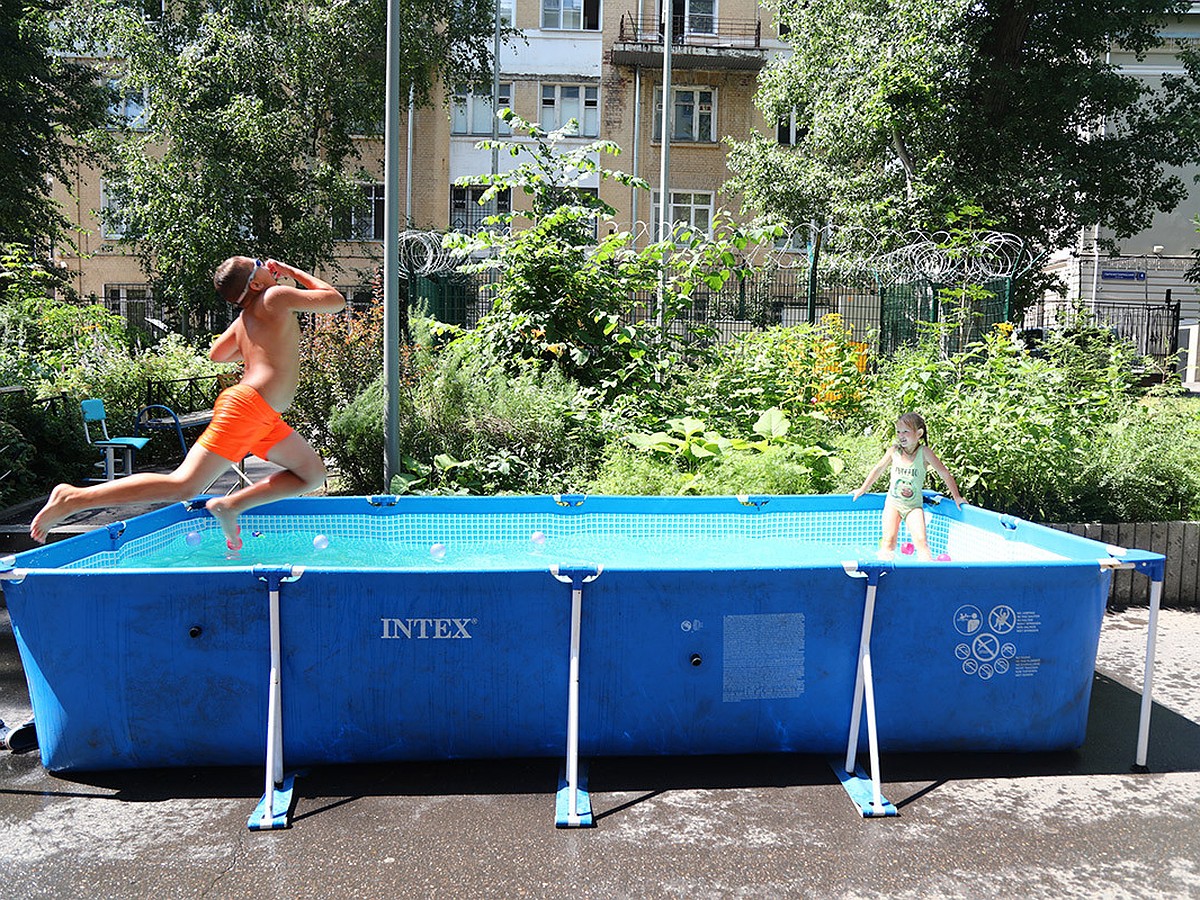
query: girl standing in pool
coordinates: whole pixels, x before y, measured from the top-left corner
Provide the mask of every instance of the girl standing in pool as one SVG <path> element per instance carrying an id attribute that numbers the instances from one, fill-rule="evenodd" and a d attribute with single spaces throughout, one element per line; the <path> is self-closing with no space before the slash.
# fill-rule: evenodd
<path id="1" fill-rule="evenodd" d="M 890 483 L 882 515 L 881 554 L 894 555 L 901 521 L 906 523 L 918 558 L 925 561 L 932 559 L 927 540 L 923 504 L 923 491 L 927 469 L 932 468 L 941 477 L 958 507 L 964 502 L 955 480 L 946 467 L 926 443 L 927 433 L 925 422 L 919 414 L 910 412 L 901 416 L 895 424 L 896 439 L 852 496 L 855 501 L 872 487 L 886 468 L 891 467 Z"/>

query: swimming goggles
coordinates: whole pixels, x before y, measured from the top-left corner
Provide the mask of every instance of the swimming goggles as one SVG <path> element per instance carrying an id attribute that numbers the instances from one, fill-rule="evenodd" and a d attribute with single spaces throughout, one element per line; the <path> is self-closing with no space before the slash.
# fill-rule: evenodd
<path id="1" fill-rule="evenodd" d="M 236 306 L 241 307 L 242 302 L 246 296 L 255 277 L 259 269 L 265 267 L 265 263 L 260 259 L 254 259 L 254 265 L 243 289 L 235 302 Z"/>

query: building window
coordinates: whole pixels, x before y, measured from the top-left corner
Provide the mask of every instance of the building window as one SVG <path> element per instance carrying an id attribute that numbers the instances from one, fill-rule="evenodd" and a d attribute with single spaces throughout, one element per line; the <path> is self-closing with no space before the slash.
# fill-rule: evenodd
<path id="1" fill-rule="evenodd" d="M 541 28 L 551 30 L 583 30 L 596 31 L 600 30 L 600 0 L 542 0 Z"/>
<path id="2" fill-rule="evenodd" d="M 807 133 L 807 128 L 798 124 L 796 111 L 792 110 L 789 114 L 782 116 L 779 120 L 777 126 L 777 141 L 780 146 L 795 146 L 801 142 Z"/>
<path id="3" fill-rule="evenodd" d="M 123 204 L 106 189 L 102 182 L 101 187 L 101 208 L 97 211 L 100 224 L 101 237 L 106 240 L 121 240 L 125 235 L 128 228 L 128 217 Z"/>
<path id="4" fill-rule="evenodd" d="M 716 90 L 709 88 L 678 88 L 672 90 L 671 141 L 676 142 L 715 142 L 715 104 Z M 655 100 L 653 130 L 654 140 L 661 140 L 662 128 L 662 91 L 660 87 L 655 89 Z"/>
<path id="5" fill-rule="evenodd" d="M 356 313 L 368 312 L 376 304 L 373 285 L 368 284 L 356 284 L 337 288 L 347 299 L 347 308 Z"/>
<path id="6" fill-rule="evenodd" d="M 499 192 L 495 198 L 484 205 L 480 205 L 480 199 L 489 188 L 478 184 L 468 186 L 452 186 L 451 191 L 449 230 L 465 234 L 472 234 L 482 230 L 503 230 L 504 226 L 487 224 L 485 220 L 492 216 L 511 212 L 511 192 L 507 189 Z"/>
<path id="7" fill-rule="evenodd" d="M 553 84 L 543 84 L 542 89 L 541 112 L 541 126 L 549 132 L 564 126 L 569 120 L 574 119 L 579 123 L 578 135 L 586 137 L 598 137 L 599 131 L 598 86 Z"/>
<path id="8" fill-rule="evenodd" d="M 714 34 L 716 30 L 716 0 L 686 0 L 686 32 L 700 34 Z M 680 5 L 676 0 L 675 7 Z"/>
<path id="9" fill-rule="evenodd" d="M 109 119 L 115 127 L 121 127 L 136 130 L 146 129 L 147 104 L 146 93 L 143 88 L 126 87 L 119 80 L 109 80 L 108 88 L 115 94 L 115 98 L 107 110 Z"/>
<path id="10" fill-rule="evenodd" d="M 455 94 L 452 105 L 452 134 L 491 135 L 494 116 L 491 93 L 469 93 L 462 91 Z M 499 109 L 511 108 L 512 83 L 500 83 L 499 88 Z M 499 135 L 510 135 L 510 129 L 506 122 L 499 122 Z"/>
<path id="11" fill-rule="evenodd" d="M 385 185 L 378 183 L 362 185 L 363 203 L 335 224 L 336 239 L 347 241 L 382 241 L 384 236 L 385 194 Z"/>
<path id="12" fill-rule="evenodd" d="M 150 324 L 147 320 L 154 313 L 151 288 L 144 284 L 106 284 L 104 288 L 105 296 L 105 306 L 109 311 L 119 315 L 132 327 L 150 331 Z M 161 324 L 156 320 L 154 324 L 162 330 Z"/>
<path id="13" fill-rule="evenodd" d="M 669 219 L 675 228 L 682 225 L 711 237 L 711 227 L 713 215 L 713 192 L 686 192 L 670 191 Z M 654 191 L 652 209 L 655 239 L 659 240 L 659 227 L 661 220 L 661 194 Z"/>
<path id="14" fill-rule="evenodd" d="M 514 14 L 514 4 L 515 0 L 499 0 L 499 9 L 501 25 L 507 27 L 513 27 L 515 19 Z"/>

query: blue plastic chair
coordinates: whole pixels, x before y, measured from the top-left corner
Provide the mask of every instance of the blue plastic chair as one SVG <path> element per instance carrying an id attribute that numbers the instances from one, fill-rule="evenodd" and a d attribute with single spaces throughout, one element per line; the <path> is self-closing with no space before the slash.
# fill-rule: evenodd
<path id="1" fill-rule="evenodd" d="M 96 466 L 104 469 L 104 479 L 95 478 L 88 480 L 99 481 L 109 481 L 132 474 L 134 453 L 145 447 L 151 438 L 126 436 L 110 437 L 107 428 L 107 420 L 103 399 L 86 399 L 81 402 L 85 435 L 89 443 L 102 451 L 105 459 Z M 101 437 L 93 441 L 89 426 L 98 426 Z M 116 454 L 119 450 L 121 454 L 121 469 L 117 468 Z"/>

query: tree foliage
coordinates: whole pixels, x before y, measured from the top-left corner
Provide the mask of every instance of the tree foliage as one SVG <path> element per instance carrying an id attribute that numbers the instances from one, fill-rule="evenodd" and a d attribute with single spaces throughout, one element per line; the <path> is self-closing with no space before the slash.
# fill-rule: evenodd
<path id="1" fill-rule="evenodd" d="M 1155 211 L 1170 211 L 1185 197 L 1186 185 L 1169 168 L 1200 160 L 1200 67 L 1192 49 L 1179 49 L 1183 71 L 1152 82 L 1119 71 L 1105 55 L 1116 46 L 1139 57 L 1169 50 L 1159 32 L 1167 17 L 1187 11 L 1189 3 L 1170 0 L 1136 3 L 1120 0 L 1083 4 L 1070 0 L 831 0 L 820 3 L 771 0 L 795 51 L 765 72 L 758 102 L 770 118 L 796 113 L 799 137 L 795 148 L 780 147 L 760 134 L 738 143 L 730 157 L 737 187 L 752 206 L 789 221 L 830 220 L 902 232 L 912 228 L 937 230 L 956 209 L 979 208 L 1002 230 L 1018 234 L 1038 250 L 1070 244 L 1079 228 L 1099 222 L 1121 239 L 1146 227 Z"/>
<path id="2" fill-rule="evenodd" d="M 681 225 L 666 239 L 637 250 L 633 234 L 609 226 L 615 210 L 582 185 L 593 177 L 648 191 L 645 180 L 600 166 L 600 154 L 617 155 L 621 149 L 613 142 L 600 140 L 568 148 L 564 143 L 578 127 L 574 120 L 551 132 L 504 109 L 500 115 L 523 140 L 479 142 L 479 148 L 495 147 L 521 160 L 511 171 L 460 179 L 460 183 L 483 183 L 489 186 L 479 202 L 486 203 L 503 190 L 523 193 L 529 206 L 493 217 L 494 230 L 447 237 L 447 243 L 465 257 L 481 257 L 463 269 L 496 272 L 493 309 L 477 326 L 498 357 L 513 364 L 552 363 L 569 377 L 609 398 L 638 384 L 651 390 L 677 368 L 686 353 L 702 356 L 712 344 L 705 327 L 681 321 L 693 304 L 694 293 L 702 284 L 715 291 L 744 268 L 747 247 L 775 236 L 774 229 L 741 229 L 722 220 L 715 222 L 712 237 Z"/>
<path id="3" fill-rule="evenodd" d="M 69 38 L 78 52 L 105 52 L 124 91 L 145 90 L 149 104 L 141 127 L 96 135 L 107 155 L 106 186 L 118 203 L 126 241 L 136 246 L 143 266 L 159 294 L 194 310 L 214 301 L 210 273 L 222 259 L 237 253 L 283 258 L 309 268 L 333 263 L 335 224 L 363 202 L 359 183 L 365 178 L 354 137 L 382 133 L 387 28 L 383 0 L 281 0 L 266 4 L 249 0 L 217 5 L 190 0 L 168 4 L 167 16 L 143 16 L 140 4 L 118 0 L 75 0 L 71 8 Z M 446 5 L 427 0 L 405 0 L 400 60 L 404 93 L 411 84 L 418 102 L 426 102 L 435 78 L 475 81 L 482 77 L 490 47 L 491 19 L 479 1 Z"/>
<path id="4" fill-rule="evenodd" d="M 68 139 L 103 122 L 109 97 L 88 67 L 53 54 L 49 28 L 50 14 L 59 4 L 49 0 L 28 2 L 0 1 L 0 107 L 0 244 L 17 242 L 27 244 L 58 238 L 67 223 L 52 199 L 48 175 L 68 183 L 67 170 L 81 149 Z"/>

